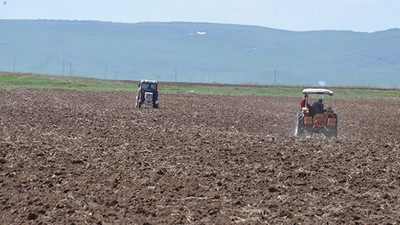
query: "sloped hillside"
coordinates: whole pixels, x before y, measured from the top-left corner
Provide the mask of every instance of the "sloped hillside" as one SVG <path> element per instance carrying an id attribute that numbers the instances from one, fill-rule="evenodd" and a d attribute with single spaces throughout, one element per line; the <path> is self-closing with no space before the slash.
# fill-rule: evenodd
<path id="1" fill-rule="evenodd" d="M 328 85 L 353 85 L 387 87 L 398 87 L 400 83 L 400 29 L 395 29 L 372 33 L 363 33 L 347 31 L 322 31 L 296 32 L 251 26 L 203 23 L 145 23 L 129 24 L 88 21 L 37 20 L 0 20 L 0 70 L 86 76 L 91 77 L 119 79 L 139 79 L 144 78 L 168 81 L 181 81 L 239 83 L 318 85 L 319 81 L 324 81 Z"/>

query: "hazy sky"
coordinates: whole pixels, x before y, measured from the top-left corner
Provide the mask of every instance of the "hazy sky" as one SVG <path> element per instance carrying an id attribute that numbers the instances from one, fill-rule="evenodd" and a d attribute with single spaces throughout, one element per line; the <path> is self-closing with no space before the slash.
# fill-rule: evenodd
<path id="1" fill-rule="evenodd" d="M 56 19 L 79 20 L 94 20 L 133 23 L 148 21 L 157 21 L 166 22 L 175 21 L 198 22 L 225 23 L 261 26 L 296 31 L 323 30 L 348 30 L 369 32 L 385 30 L 391 28 L 400 27 L 400 0 L 139 0 L 35 0 L 0 0 L 0 19 Z"/>

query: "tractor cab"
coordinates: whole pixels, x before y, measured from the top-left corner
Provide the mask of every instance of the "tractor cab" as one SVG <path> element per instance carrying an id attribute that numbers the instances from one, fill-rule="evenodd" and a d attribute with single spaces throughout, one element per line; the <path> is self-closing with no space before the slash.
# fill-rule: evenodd
<path id="1" fill-rule="evenodd" d="M 138 89 L 136 99 L 136 106 L 137 108 L 141 108 L 142 104 L 145 104 L 150 105 L 154 108 L 158 108 L 158 81 L 146 80 L 141 80 L 141 81 L 138 85 Z"/>
<path id="2" fill-rule="evenodd" d="M 300 136 L 304 135 L 304 132 L 316 133 L 322 133 L 326 136 L 333 136 L 337 137 L 337 126 L 338 118 L 331 107 L 325 107 L 323 95 L 330 96 L 332 99 L 333 93 L 331 90 L 325 89 L 315 89 L 312 88 L 308 89 L 304 89 L 302 93 L 304 94 L 305 99 L 305 103 L 301 110 L 297 112 L 297 121 L 296 125 L 295 136 Z M 317 96 L 315 103 L 310 103 L 312 99 L 308 96 Z"/>
<path id="3" fill-rule="evenodd" d="M 327 101 L 323 101 L 326 99 L 322 98 L 323 95 L 331 96 L 330 97 L 332 100 L 333 92 L 327 89 L 304 89 L 302 93 L 303 93 L 306 100 L 305 105 L 302 109 L 303 112 L 312 116 L 316 115 L 314 114 L 323 113 L 320 111 L 327 111 L 325 110 L 333 111 L 331 107 L 325 107 L 325 105 L 324 105 L 324 109 L 320 110 L 314 107 L 313 109 L 313 106 L 315 102 L 321 102 L 323 105 Z M 318 96 L 313 103 L 313 98 L 309 97 L 310 95 L 313 96 Z M 318 105 L 319 103 L 315 104 Z"/>

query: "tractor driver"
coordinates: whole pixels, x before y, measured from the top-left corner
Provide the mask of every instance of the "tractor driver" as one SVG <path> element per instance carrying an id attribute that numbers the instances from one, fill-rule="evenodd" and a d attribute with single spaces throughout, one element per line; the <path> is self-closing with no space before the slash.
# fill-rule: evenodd
<path id="1" fill-rule="evenodd" d="M 325 112 L 323 103 L 321 102 L 323 102 L 323 98 L 320 98 L 318 101 L 313 103 L 312 107 L 314 115 L 318 114 L 323 113 Z"/>

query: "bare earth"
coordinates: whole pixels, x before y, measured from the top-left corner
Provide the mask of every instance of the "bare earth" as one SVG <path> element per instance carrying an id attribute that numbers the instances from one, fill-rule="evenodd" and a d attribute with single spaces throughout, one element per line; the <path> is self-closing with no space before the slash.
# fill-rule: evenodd
<path id="1" fill-rule="evenodd" d="M 339 138 L 328 138 L 318 135 L 306 138 L 293 137 L 295 120 L 300 98 L 210 96 L 160 94 L 160 109 L 148 107 L 134 109 L 135 93 L 20 90 L 0 90 L 0 224 L 9 224 L 202 224 L 323 224 L 400 224 L 400 101 L 334 100 L 333 105 L 339 117 Z"/>

